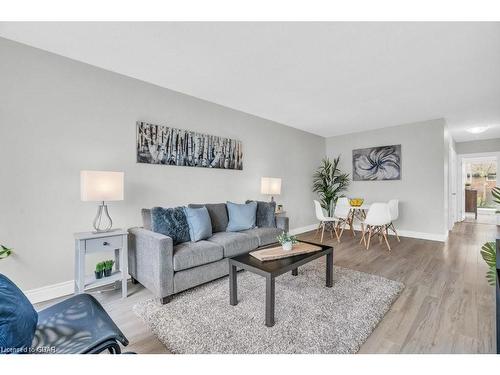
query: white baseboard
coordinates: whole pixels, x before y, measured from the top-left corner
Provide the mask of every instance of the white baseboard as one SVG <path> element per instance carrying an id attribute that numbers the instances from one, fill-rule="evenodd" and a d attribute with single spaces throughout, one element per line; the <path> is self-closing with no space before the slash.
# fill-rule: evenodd
<path id="1" fill-rule="evenodd" d="M 448 233 L 442 234 L 434 233 L 420 232 L 404 230 L 400 230 L 396 227 L 397 232 L 399 237 L 406 237 L 411 238 L 428 240 L 440 242 L 446 242 L 448 237 Z M 354 225 L 355 230 L 361 231 L 361 227 L 358 223 Z M 389 231 L 389 235 L 391 235 L 392 231 Z"/>
<path id="2" fill-rule="evenodd" d="M 73 294 L 74 290 L 74 280 L 67 281 L 38 288 L 24 291 L 24 293 L 30 301 L 33 304 L 46 301 L 64 296 Z"/>
<path id="3" fill-rule="evenodd" d="M 442 234 L 422 232 L 411 231 L 405 230 L 401 230 L 397 229 L 399 237 L 404 237 L 420 239 L 435 241 L 440 242 L 446 242 L 448 237 L 448 233 Z M 290 234 L 295 235 L 306 232 L 318 229 L 318 223 L 290 230 Z M 355 230 L 361 231 L 361 226 L 358 224 L 354 225 Z"/>
<path id="4" fill-rule="evenodd" d="M 291 235 L 295 235 L 310 231 L 315 230 L 318 228 L 318 224 L 316 223 L 317 224 L 312 224 L 307 226 L 296 228 L 289 230 L 289 234 Z"/>
<path id="5" fill-rule="evenodd" d="M 26 291 L 24 293 L 33 304 L 73 294 L 74 290 L 74 280 L 70 280 L 60 283 L 46 286 Z M 434 241 L 445 242 L 448 236 L 447 234 L 438 234 L 412 231 L 398 230 L 399 237 L 407 237 Z M 317 229 L 318 225 L 317 223 L 309 225 L 303 227 L 295 228 L 289 231 L 290 235 L 295 235 L 315 230 Z M 361 230 L 360 225 L 355 225 L 355 230 Z"/>

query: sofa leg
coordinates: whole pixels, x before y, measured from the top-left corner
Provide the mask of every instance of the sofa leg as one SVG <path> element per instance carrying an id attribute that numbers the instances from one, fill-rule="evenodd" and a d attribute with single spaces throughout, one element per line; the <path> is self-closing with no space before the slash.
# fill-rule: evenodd
<path id="1" fill-rule="evenodd" d="M 171 296 L 165 296 L 167 297 L 163 297 L 159 299 L 161 305 L 163 305 L 169 303 L 172 298 Z"/>
<path id="2" fill-rule="evenodd" d="M 136 278 L 131 277 L 131 283 L 135 285 L 140 283 L 135 279 Z"/>

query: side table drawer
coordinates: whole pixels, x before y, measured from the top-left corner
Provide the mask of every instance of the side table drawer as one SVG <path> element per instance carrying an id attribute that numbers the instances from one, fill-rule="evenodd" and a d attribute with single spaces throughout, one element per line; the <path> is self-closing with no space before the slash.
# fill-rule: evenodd
<path id="1" fill-rule="evenodd" d="M 122 236 L 114 236 L 112 237 L 108 237 L 93 239 L 89 239 L 85 241 L 85 252 L 96 252 L 106 250 L 113 250 L 117 249 L 122 248 L 123 243 Z"/>

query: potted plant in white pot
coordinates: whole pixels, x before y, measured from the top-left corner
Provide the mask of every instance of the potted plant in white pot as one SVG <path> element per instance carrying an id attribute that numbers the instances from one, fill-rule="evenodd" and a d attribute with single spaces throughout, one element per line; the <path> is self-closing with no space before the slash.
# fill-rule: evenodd
<path id="1" fill-rule="evenodd" d="M 344 173 L 339 169 L 340 155 L 332 160 L 326 158 L 322 160 L 321 164 L 314 173 L 313 178 L 313 191 L 319 195 L 321 205 L 329 217 L 333 216 L 334 205 L 335 205 L 339 197 L 343 196 L 343 192 L 347 190 L 350 182 L 349 173 Z"/>
<path id="2" fill-rule="evenodd" d="M 277 237 L 278 242 L 281 244 L 284 251 L 288 251 L 292 250 L 294 244 L 297 243 L 297 238 L 294 236 L 292 236 L 287 233 L 283 233 L 278 236 Z"/>

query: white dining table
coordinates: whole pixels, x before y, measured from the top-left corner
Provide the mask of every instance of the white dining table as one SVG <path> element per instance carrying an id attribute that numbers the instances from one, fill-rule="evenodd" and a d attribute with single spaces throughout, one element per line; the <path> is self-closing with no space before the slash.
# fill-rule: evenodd
<path id="1" fill-rule="evenodd" d="M 356 218 L 362 221 L 364 220 L 366 216 L 366 212 L 370 207 L 371 203 L 363 203 L 363 204 L 359 206 L 355 206 L 349 205 L 350 211 L 348 215 L 348 223 L 353 236 L 355 236 L 354 227 L 354 219 Z"/>
<path id="2" fill-rule="evenodd" d="M 350 209 L 353 210 L 360 210 L 364 211 L 369 209 L 371 204 L 367 203 L 363 203 L 362 205 L 358 206 L 354 206 L 350 205 Z"/>

